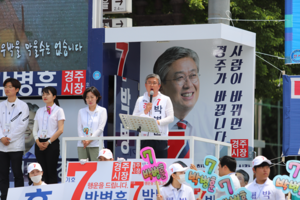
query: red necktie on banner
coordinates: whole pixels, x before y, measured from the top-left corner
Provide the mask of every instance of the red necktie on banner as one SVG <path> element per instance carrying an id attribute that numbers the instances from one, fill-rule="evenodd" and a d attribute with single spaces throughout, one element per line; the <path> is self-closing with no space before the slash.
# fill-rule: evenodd
<path id="1" fill-rule="evenodd" d="M 190 149 L 189 147 L 189 143 L 187 140 L 187 143 L 183 149 L 178 157 L 179 158 L 189 158 L 189 153 Z M 178 129 L 186 129 L 188 122 L 185 120 L 179 120 L 181 121 L 177 122 Z M 194 190 L 194 194 L 198 194 L 199 191 L 201 195 L 201 199 L 203 199 L 205 194 L 207 193 L 204 191 L 203 190 L 201 194 L 201 189 L 197 189 L 199 188 L 195 189 Z"/>
<path id="2" fill-rule="evenodd" d="M 178 157 L 179 158 L 189 158 L 189 154 L 190 150 L 189 146 L 189 142 L 187 141 L 186 145 L 185 145 L 180 154 Z M 185 120 L 181 120 L 177 122 L 178 129 L 186 129 L 188 122 Z"/>

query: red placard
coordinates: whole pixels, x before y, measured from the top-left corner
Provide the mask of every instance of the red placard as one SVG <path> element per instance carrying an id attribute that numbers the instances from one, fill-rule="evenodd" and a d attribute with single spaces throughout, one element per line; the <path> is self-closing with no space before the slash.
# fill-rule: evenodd
<path id="1" fill-rule="evenodd" d="M 132 169 L 133 167 L 132 174 L 141 174 L 141 162 L 133 162 L 133 166 Z"/>
<path id="2" fill-rule="evenodd" d="M 232 157 L 239 158 L 247 158 L 248 156 L 248 139 L 231 139 L 232 149 Z"/>
<path id="3" fill-rule="evenodd" d="M 62 85 L 61 94 L 64 95 L 82 95 L 86 87 L 86 70 L 64 70 L 66 71 L 62 71 Z"/>
<path id="4" fill-rule="evenodd" d="M 114 162 L 113 168 L 112 179 L 110 180 L 115 181 L 129 181 L 130 173 L 131 162 L 124 162 L 118 163 L 120 162 Z"/>

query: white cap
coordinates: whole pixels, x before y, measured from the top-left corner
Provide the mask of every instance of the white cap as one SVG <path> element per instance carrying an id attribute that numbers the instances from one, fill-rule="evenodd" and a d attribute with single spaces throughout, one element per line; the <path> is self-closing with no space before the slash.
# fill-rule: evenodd
<path id="1" fill-rule="evenodd" d="M 260 165 L 264 162 L 269 163 L 267 164 L 272 165 L 272 162 L 265 157 L 263 156 L 257 156 L 257 158 L 256 156 L 252 162 L 253 167 Z"/>
<path id="2" fill-rule="evenodd" d="M 187 167 L 181 167 L 183 166 L 178 163 L 175 163 L 169 166 L 169 170 L 173 173 L 176 172 L 180 172 L 185 171 L 189 168 Z"/>
<path id="3" fill-rule="evenodd" d="M 104 158 L 109 159 L 113 158 L 113 157 L 112 153 L 110 149 L 103 149 L 99 151 L 98 159 L 100 156 L 106 157 Z"/>
<path id="4" fill-rule="evenodd" d="M 43 171 L 41 165 L 38 163 L 31 163 L 28 167 L 27 172 L 28 170 L 28 174 L 29 173 L 35 169 L 40 170 L 38 171 Z"/>

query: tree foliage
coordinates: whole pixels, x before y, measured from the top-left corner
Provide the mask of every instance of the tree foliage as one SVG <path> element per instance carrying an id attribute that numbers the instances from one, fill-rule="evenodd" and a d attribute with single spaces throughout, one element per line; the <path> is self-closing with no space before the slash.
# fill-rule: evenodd
<path id="1" fill-rule="evenodd" d="M 232 21 L 235 27 L 250 31 L 256 33 L 256 52 L 264 53 L 284 58 L 284 21 Z M 284 14 L 285 2 L 281 0 L 265 1 L 267 0 L 231 0 L 230 4 L 230 8 L 232 19 L 268 20 L 280 20 L 284 19 Z M 282 99 L 282 80 L 279 79 L 281 72 L 257 57 L 256 58 L 256 87 L 255 96 L 259 99 L 270 99 L 274 102 Z M 183 24 L 198 24 L 207 23 L 208 13 L 208 0 L 185 0 L 186 3 L 181 7 L 184 14 Z M 257 54 L 280 69 L 284 70 L 289 75 L 300 74 L 300 70 L 299 65 L 285 65 L 284 60 L 268 56 Z M 172 6 L 169 4 L 170 0 L 162 0 L 163 6 L 162 13 L 167 14 L 172 13 Z M 150 15 L 155 13 L 155 1 L 151 0 L 147 0 L 148 4 L 145 12 Z M 130 17 L 135 14 L 135 9 L 133 9 L 133 13 L 125 15 L 126 17 Z M 114 15 L 113 17 L 120 17 L 120 15 L 118 16 Z M 279 82 L 281 82 L 280 86 L 278 88 Z"/>

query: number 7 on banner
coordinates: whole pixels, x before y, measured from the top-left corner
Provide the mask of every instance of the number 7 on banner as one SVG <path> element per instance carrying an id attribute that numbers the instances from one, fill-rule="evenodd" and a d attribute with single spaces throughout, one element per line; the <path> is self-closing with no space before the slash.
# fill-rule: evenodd
<path id="1" fill-rule="evenodd" d="M 80 200 L 82 193 L 86 185 L 86 184 L 92 175 L 96 172 L 97 168 L 97 163 L 95 162 L 91 163 L 87 163 L 83 165 L 79 163 L 69 163 L 67 175 L 67 177 L 74 177 L 76 172 L 81 171 L 86 171 L 86 173 L 82 178 L 76 188 L 74 192 L 71 200 Z"/>
<path id="2" fill-rule="evenodd" d="M 217 186 L 220 191 L 225 191 L 226 193 L 226 194 L 216 200 L 238 199 L 252 199 L 251 197 L 252 193 L 248 190 L 245 188 L 240 188 L 236 191 L 235 192 L 235 187 L 231 178 L 229 175 L 227 175 L 218 179 L 217 182 L 218 182 Z"/>

